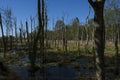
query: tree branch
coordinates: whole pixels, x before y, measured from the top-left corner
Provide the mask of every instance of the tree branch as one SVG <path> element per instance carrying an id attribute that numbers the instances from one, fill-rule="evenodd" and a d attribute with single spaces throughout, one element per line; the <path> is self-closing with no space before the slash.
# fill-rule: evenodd
<path id="1" fill-rule="evenodd" d="M 93 0 L 88 0 L 89 4 L 93 7 L 94 7 L 94 3 Z"/>

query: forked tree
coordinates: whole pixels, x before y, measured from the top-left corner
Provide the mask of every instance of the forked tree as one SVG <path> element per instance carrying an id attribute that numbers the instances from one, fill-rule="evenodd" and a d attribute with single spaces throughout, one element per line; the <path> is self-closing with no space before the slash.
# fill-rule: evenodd
<path id="1" fill-rule="evenodd" d="M 44 57 L 44 0 L 42 0 L 42 5 L 41 5 L 41 0 L 38 0 L 37 4 L 38 2 L 37 9 L 38 9 L 38 28 L 35 37 L 34 37 L 34 41 L 33 41 L 33 52 L 32 53 L 30 53 L 29 58 L 30 58 L 30 63 L 31 63 L 31 71 L 34 73 L 35 70 L 35 61 L 36 61 L 37 46 L 39 45 L 37 44 L 39 39 L 40 39 L 40 54 L 41 54 L 41 57 L 42 57 L 41 60 L 42 60 L 42 64 L 44 64 L 45 62 L 44 61 L 45 61 L 45 57 Z M 43 70 L 43 71 L 45 71 Z M 43 73 L 44 73 L 44 72 Z"/>
<path id="2" fill-rule="evenodd" d="M 94 10 L 94 20 L 95 24 L 94 39 L 94 48 L 95 56 L 95 60 L 96 74 L 97 80 L 105 80 L 105 76 L 104 65 L 104 56 L 105 42 L 105 27 L 103 14 L 104 8 L 104 4 L 106 0 L 88 0 L 88 1 L 93 8 Z"/>

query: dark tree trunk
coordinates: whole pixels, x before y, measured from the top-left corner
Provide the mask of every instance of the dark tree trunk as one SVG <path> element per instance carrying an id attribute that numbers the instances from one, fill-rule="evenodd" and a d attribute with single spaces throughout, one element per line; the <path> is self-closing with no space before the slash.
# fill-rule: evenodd
<path id="1" fill-rule="evenodd" d="M 118 31 L 119 29 L 118 34 L 118 43 L 120 43 L 120 26 L 119 28 L 120 25 L 118 23 Z"/>
<path id="2" fill-rule="evenodd" d="M 31 43 L 33 39 L 32 34 L 33 36 L 32 29 L 32 25 L 33 21 L 32 17 L 30 17 L 31 23 Z"/>
<path id="3" fill-rule="evenodd" d="M 27 45 L 29 53 L 30 51 L 30 44 L 29 41 L 30 43 L 29 38 L 28 26 L 28 22 L 26 20 L 26 27 L 27 39 Z"/>
<path id="4" fill-rule="evenodd" d="M 105 80 L 105 76 L 104 65 L 104 55 L 105 41 L 105 28 L 103 14 L 105 0 L 98 0 L 100 1 L 95 0 L 97 1 L 89 0 L 88 1 L 93 8 L 94 10 L 94 19 L 95 25 L 94 40 L 94 45 L 95 59 L 96 74 L 97 80 Z"/>
<path id="5" fill-rule="evenodd" d="M 80 34 L 80 28 L 79 26 L 78 35 L 78 52 L 80 55 L 80 41 L 81 37 Z"/>
<path id="6" fill-rule="evenodd" d="M 66 43 L 65 32 L 65 25 L 63 25 L 62 28 L 62 34 L 63 46 L 63 50 L 66 54 L 66 50 L 65 47 Z M 64 22 L 64 16 L 63 18 L 63 24 Z"/>
<path id="7" fill-rule="evenodd" d="M 42 22 L 42 26 L 40 28 L 40 51 L 41 55 L 42 59 L 41 57 L 42 63 L 43 66 L 45 63 L 45 60 L 46 56 L 45 58 L 44 45 L 44 32 L 45 18 L 45 4 L 44 0 L 42 0 L 42 17 L 41 18 Z M 46 80 L 45 69 L 45 68 L 46 67 L 42 66 L 42 78 L 45 80 Z"/>
<path id="8" fill-rule="evenodd" d="M 12 45 L 13 40 L 12 35 L 9 36 L 10 40 L 10 50 L 12 50 L 12 49 L 13 43 Z"/>
<path id="9" fill-rule="evenodd" d="M 15 35 L 16 45 L 17 43 L 17 25 L 16 18 L 14 22 L 15 30 Z"/>
<path id="10" fill-rule="evenodd" d="M 2 38 L 4 46 L 4 57 L 6 57 L 6 51 L 7 47 L 6 49 L 6 43 L 4 35 L 3 24 L 2 26 L 2 21 L 1 12 L 0 14 L 0 23 L 2 34 Z"/>
<path id="11" fill-rule="evenodd" d="M 118 28 L 116 28 L 120 26 L 113 26 L 116 27 L 115 40 L 115 44 L 114 42 L 115 46 L 115 57 L 116 61 L 115 59 L 116 64 L 115 73 L 117 75 L 119 75 L 119 59 L 118 50 L 119 52 L 118 43 L 118 35 L 119 31 L 118 33 Z"/>
<path id="12" fill-rule="evenodd" d="M 16 47 L 18 43 L 17 30 L 17 21 L 15 17 L 14 22 L 14 27 L 15 33 L 14 31 L 15 34 L 15 36 L 14 41 L 15 39 L 14 43 L 14 47 Z"/>
<path id="13" fill-rule="evenodd" d="M 47 9 L 45 7 L 45 35 L 46 43 L 46 47 L 48 47 L 48 35 L 47 32 L 48 34 L 47 30 L 48 18 L 47 13 Z"/>
<path id="14" fill-rule="evenodd" d="M 22 30 L 23 29 L 19 28 L 20 34 L 20 40 L 22 46 Z"/>
<path id="15" fill-rule="evenodd" d="M 35 68 L 35 63 L 36 59 L 37 45 L 39 39 L 40 31 L 40 27 L 42 26 L 41 15 L 41 3 L 40 2 L 42 1 L 38 0 L 38 6 L 37 4 L 38 8 L 37 6 L 38 10 L 38 29 L 34 39 L 33 46 L 33 51 L 34 52 L 30 53 L 30 58 L 29 56 L 30 60 L 31 66 L 31 70 L 34 74 Z"/>
<path id="16" fill-rule="evenodd" d="M 67 49 L 67 38 L 66 29 L 66 25 L 65 28 L 65 48 L 66 54 L 68 50 Z"/>

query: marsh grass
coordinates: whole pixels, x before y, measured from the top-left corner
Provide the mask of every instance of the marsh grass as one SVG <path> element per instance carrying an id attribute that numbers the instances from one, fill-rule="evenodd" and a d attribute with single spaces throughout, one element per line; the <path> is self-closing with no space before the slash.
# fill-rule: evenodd
<path id="1" fill-rule="evenodd" d="M 86 52 L 86 50 L 84 46 L 84 45 L 81 44 L 80 48 L 80 52 L 79 54 L 77 46 L 75 42 L 68 44 L 67 50 L 68 49 L 67 53 L 64 53 L 62 46 L 62 43 L 60 47 L 59 45 L 59 48 L 57 48 L 54 46 L 48 47 L 50 48 L 45 48 L 45 55 L 46 61 L 45 59 L 46 63 L 43 65 L 46 67 L 51 66 L 60 67 L 64 66 L 69 65 L 73 68 L 77 70 L 78 70 L 83 67 L 83 68 L 88 69 L 94 69 L 93 57 L 92 48 L 93 47 L 92 43 L 89 43 L 88 47 L 87 45 L 87 48 L 90 53 Z M 105 66 L 107 74 L 107 75 L 111 76 L 115 74 L 113 73 L 115 68 L 115 53 L 114 44 L 111 42 L 106 42 L 105 53 Z M 30 63 L 25 61 L 20 60 L 19 57 L 21 57 L 25 55 L 29 55 L 28 53 L 23 51 L 20 51 L 15 54 L 7 53 L 7 55 L 6 59 L 3 59 L 3 60 L 9 64 L 21 63 L 20 64 L 19 66 L 23 66 L 28 67 L 30 66 Z M 82 74 L 78 75 L 78 77 L 74 80 L 95 80 L 95 76 L 94 74 L 90 76 L 88 76 L 88 74 L 84 73 L 86 74 Z M 82 65 L 86 63 L 82 62 L 77 62 L 78 59 L 85 59 L 82 61 L 84 61 L 88 60 L 87 61 L 86 65 L 82 66 Z M 41 66 L 38 62 L 36 65 L 36 68 L 41 68 Z M 5 79 L 7 78 L 3 76 L 0 76 L 0 80 Z M 0 53 L 0 57 L 2 57 L 0 60 L 2 60 L 3 56 L 3 53 Z M 40 52 L 38 48 L 37 60 L 39 55 L 39 51 Z M 117 80 L 119 80 L 117 76 L 116 79 Z M 120 44 L 119 47 L 120 49 Z"/>

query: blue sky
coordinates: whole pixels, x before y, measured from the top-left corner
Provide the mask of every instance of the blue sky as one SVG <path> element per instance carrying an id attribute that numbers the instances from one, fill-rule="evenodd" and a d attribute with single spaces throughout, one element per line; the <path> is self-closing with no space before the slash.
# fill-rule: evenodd
<path id="1" fill-rule="evenodd" d="M 61 19 L 63 15 L 65 18 L 66 25 L 67 24 L 71 22 L 73 18 L 78 17 L 80 22 L 83 23 L 85 22 L 85 19 L 88 14 L 89 6 L 88 0 L 47 0 L 46 2 L 47 4 L 47 8 L 48 6 L 47 10 L 49 19 L 49 23 L 48 25 L 49 29 L 52 29 L 53 20 L 54 20 L 54 24 L 57 19 Z M 37 14 L 37 0 L 0 0 L 0 8 L 4 8 L 9 7 L 12 9 L 13 15 L 14 16 L 18 19 L 17 20 L 18 28 L 20 25 L 21 20 L 25 25 L 25 21 L 28 20 L 30 20 L 30 16 L 36 16 Z M 90 19 L 91 18 L 93 17 L 93 10 L 91 9 Z M 37 20 L 37 17 L 36 18 Z M 29 24 L 30 26 L 30 23 Z"/>

